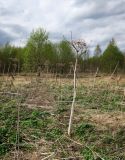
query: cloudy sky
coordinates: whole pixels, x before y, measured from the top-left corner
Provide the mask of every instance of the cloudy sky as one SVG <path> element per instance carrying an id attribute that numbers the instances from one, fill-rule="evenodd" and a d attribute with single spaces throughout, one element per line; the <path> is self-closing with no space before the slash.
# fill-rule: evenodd
<path id="1" fill-rule="evenodd" d="M 3 44 L 9 41 L 10 42 L 16 45 L 21 45 L 25 42 L 29 35 L 32 30 L 41 27 L 45 28 L 49 32 L 51 40 L 56 41 L 61 40 L 63 35 L 68 39 L 70 36 L 70 30 L 73 34 L 73 39 L 79 39 L 81 38 L 86 40 L 89 45 L 91 49 L 98 43 L 104 48 L 108 44 L 109 40 L 113 37 L 115 38 L 119 46 L 123 50 L 125 50 L 125 0 L 0 0 L 0 44 Z"/>

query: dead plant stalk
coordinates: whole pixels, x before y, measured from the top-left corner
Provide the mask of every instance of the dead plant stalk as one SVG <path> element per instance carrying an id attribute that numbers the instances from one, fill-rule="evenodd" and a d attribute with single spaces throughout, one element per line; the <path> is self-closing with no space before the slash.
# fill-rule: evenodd
<path id="1" fill-rule="evenodd" d="M 73 92 L 74 90 L 73 95 L 73 99 L 71 109 L 70 119 L 69 121 L 68 134 L 70 137 L 71 133 L 71 128 L 73 116 L 74 110 L 75 101 L 76 97 L 76 76 L 77 68 L 78 58 L 76 57 L 75 65 L 74 70 L 74 87 Z M 77 54 L 78 56 L 78 53 Z"/>
<path id="2" fill-rule="evenodd" d="M 74 48 L 76 53 L 76 57 L 74 67 L 74 79 L 73 94 L 73 99 L 71 107 L 70 117 L 69 121 L 68 132 L 69 137 L 71 134 L 71 129 L 73 118 L 74 109 L 76 97 L 76 76 L 77 72 L 78 58 L 79 57 L 86 53 L 87 49 L 87 47 L 85 41 L 81 40 L 76 41 L 72 41 L 72 32 L 71 34 L 71 44 L 73 48 Z"/>

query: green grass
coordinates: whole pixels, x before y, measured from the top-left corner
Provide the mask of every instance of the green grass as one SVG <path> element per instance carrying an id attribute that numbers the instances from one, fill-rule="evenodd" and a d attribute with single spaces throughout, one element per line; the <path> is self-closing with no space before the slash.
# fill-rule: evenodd
<path id="1" fill-rule="evenodd" d="M 37 109 L 35 110 L 29 109 L 23 106 L 21 106 L 20 109 L 20 133 L 19 138 L 20 142 L 20 146 L 25 149 L 25 145 L 22 144 L 24 144 L 30 140 L 32 142 L 41 138 L 41 137 L 46 134 L 43 132 L 48 132 L 47 129 L 49 125 L 53 123 L 51 117 L 51 115 L 47 112 Z M 16 144 L 17 123 L 17 105 L 16 101 L 10 101 L 10 102 L 0 105 L 0 127 L 1 125 L 0 132 L 0 155 L 2 155 L 13 149 Z"/>
<path id="2" fill-rule="evenodd" d="M 123 94 L 121 94 L 117 91 L 109 89 L 107 86 L 101 86 L 95 89 L 91 87 L 91 88 L 87 86 L 81 85 L 82 86 L 78 86 L 77 89 L 76 104 L 78 104 L 82 106 L 87 109 L 101 109 L 103 111 L 120 111 L 121 109 L 120 102 L 123 102 L 124 96 L 123 98 Z M 61 89 L 60 91 L 57 87 L 57 90 L 54 90 L 58 93 L 57 95 L 63 94 L 59 97 L 60 102 L 61 101 L 64 101 L 60 103 L 62 104 L 60 105 L 70 105 L 72 100 L 73 90 L 72 91 L 72 86 L 66 87 L 65 85 L 61 87 Z M 125 107 L 123 105 L 122 109 L 123 113 L 125 111 Z"/>
<path id="3" fill-rule="evenodd" d="M 125 146 L 125 137 L 124 135 L 125 131 L 125 127 L 120 127 L 113 131 L 111 127 L 104 130 L 100 128 L 94 124 L 84 110 L 89 109 L 93 111 L 94 110 L 98 109 L 98 112 L 102 113 L 106 112 L 108 114 L 111 112 L 121 111 L 121 107 L 118 103 L 123 101 L 123 95 L 116 90 L 115 92 L 105 87 L 92 88 L 82 85 L 77 88 L 76 106 L 75 111 L 73 122 L 72 133 L 71 139 L 78 142 L 82 144 L 82 146 L 73 143 L 73 142 L 66 138 L 69 118 L 71 104 L 73 91 L 72 85 L 70 84 L 68 85 L 66 84 L 61 86 L 55 85 L 51 85 L 51 94 L 54 93 L 55 101 L 64 101 L 55 104 L 53 112 L 51 111 L 39 108 L 29 108 L 26 106 L 20 104 L 20 132 L 19 137 L 20 147 L 19 145 L 21 151 L 30 152 L 35 151 L 35 143 L 40 141 L 41 139 L 46 141 L 49 145 L 48 152 L 57 150 L 61 151 L 55 155 L 60 158 L 64 158 L 71 157 L 72 154 L 82 156 L 86 160 L 94 160 L 94 154 L 92 153 L 97 153 L 101 157 L 102 157 L 106 160 L 118 160 L 116 159 L 124 160 L 125 158 L 124 154 Z M 11 97 L 8 95 L 2 95 L 1 98 L 4 101 L 0 102 L 0 157 L 4 157 L 8 153 L 14 150 L 16 145 L 17 129 L 18 102 L 25 103 L 27 96 L 26 96 L 30 91 L 30 86 L 26 86 L 23 88 L 23 92 L 27 92 L 21 98 L 17 97 Z M 122 111 L 124 112 L 125 109 L 123 105 Z M 25 91 L 26 88 L 29 91 Z"/>

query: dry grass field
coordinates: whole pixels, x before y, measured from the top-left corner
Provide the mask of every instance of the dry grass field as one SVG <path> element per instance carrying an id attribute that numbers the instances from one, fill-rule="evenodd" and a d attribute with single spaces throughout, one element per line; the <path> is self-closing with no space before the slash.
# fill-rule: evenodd
<path id="1" fill-rule="evenodd" d="M 77 91 L 75 105 L 75 109 L 73 119 L 73 123 L 70 138 L 67 133 L 71 107 L 73 96 L 73 78 L 51 78 L 47 76 L 39 78 L 34 76 L 16 76 L 14 80 L 5 76 L 0 76 L 0 159 L 7 160 L 19 159 L 22 160 L 125 160 L 125 76 L 109 78 L 111 76 L 102 76 L 93 78 L 92 74 L 88 76 L 84 75 L 83 78 L 77 78 Z"/>

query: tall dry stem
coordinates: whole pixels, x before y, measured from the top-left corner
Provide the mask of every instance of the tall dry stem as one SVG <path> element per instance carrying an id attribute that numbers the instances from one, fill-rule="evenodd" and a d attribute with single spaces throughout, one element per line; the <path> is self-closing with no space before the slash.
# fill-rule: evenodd
<path id="1" fill-rule="evenodd" d="M 70 117 L 68 130 L 68 134 L 70 137 L 71 133 L 71 128 L 73 116 L 75 103 L 76 95 L 76 74 L 77 68 L 78 58 L 76 57 L 75 65 L 74 70 L 74 84 L 73 95 L 73 99 L 71 109 Z"/>
<path id="2" fill-rule="evenodd" d="M 71 128 L 73 119 L 74 111 L 76 96 L 76 76 L 77 72 L 78 58 L 79 57 L 86 53 L 87 49 L 87 47 L 85 41 L 81 40 L 77 40 L 79 41 L 72 41 L 71 44 L 74 49 L 75 49 L 76 55 L 75 63 L 74 68 L 74 78 L 73 93 L 73 98 L 71 107 L 70 116 L 68 130 L 68 135 L 71 136 Z M 71 41 L 72 39 L 72 34 L 71 36 Z"/>

